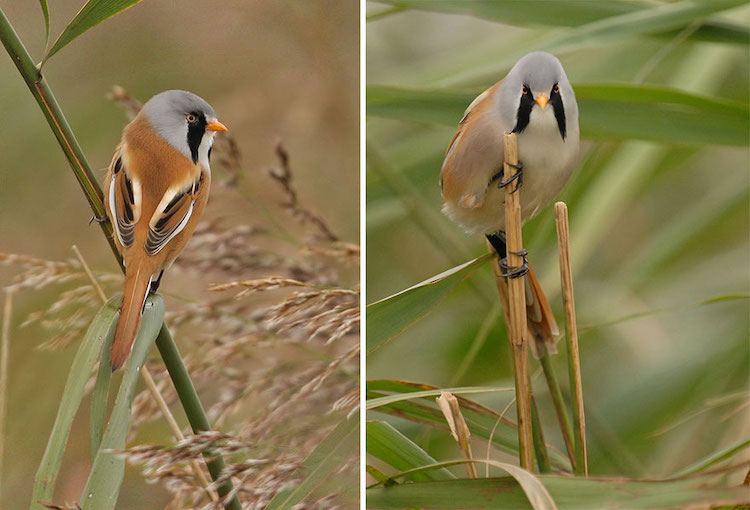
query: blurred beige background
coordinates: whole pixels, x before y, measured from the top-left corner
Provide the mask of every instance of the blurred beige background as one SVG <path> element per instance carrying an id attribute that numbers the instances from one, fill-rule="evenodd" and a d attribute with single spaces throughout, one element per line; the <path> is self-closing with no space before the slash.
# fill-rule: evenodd
<path id="1" fill-rule="evenodd" d="M 209 101 L 238 142 L 252 202 L 227 193 L 215 193 L 204 217 L 267 226 L 267 218 L 257 212 L 263 208 L 287 222 L 287 214 L 277 206 L 283 197 L 265 170 L 276 163 L 275 141 L 281 137 L 291 157 L 295 186 L 302 202 L 325 218 L 342 240 L 357 243 L 359 228 L 359 53 L 358 2 L 324 1 L 306 2 L 284 1 L 161 2 L 145 1 L 88 31 L 49 60 L 44 72 L 97 175 L 101 180 L 127 119 L 122 110 L 105 96 L 115 83 L 142 101 L 165 89 L 188 89 Z M 56 260 L 68 259 L 75 243 L 96 270 L 117 271 L 114 260 L 98 226 L 86 226 L 92 213 L 39 109 L 4 50 L 0 62 L 0 251 Z M 17 295 L 14 313 L 5 461 L 0 508 L 23 508 L 28 505 L 35 472 L 50 431 L 75 346 L 56 352 L 39 352 L 34 348 L 44 341 L 40 327 L 15 328 L 30 310 L 38 309 L 55 297 L 47 291 Z M 75 424 L 58 485 L 58 502 L 77 500 L 88 470 L 88 409 L 85 403 Z M 34 58 L 40 59 L 44 49 L 44 22 L 38 2 L 26 0 L 3 1 L 3 9 Z M 160 508 L 168 501 L 165 491 L 157 486 L 146 485 L 134 469 L 129 467 L 118 508 Z M 83 4 L 83 0 L 50 1 L 52 41 Z M 153 441 L 164 440 L 166 429 L 161 423 L 145 430 Z M 9 283 L 16 268 L 0 266 L 0 286 Z M 181 285 L 176 276 L 165 278 L 163 290 L 167 293 Z M 214 175 L 221 180 L 222 174 L 214 163 Z M 205 290 L 206 281 L 192 285 Z"/>

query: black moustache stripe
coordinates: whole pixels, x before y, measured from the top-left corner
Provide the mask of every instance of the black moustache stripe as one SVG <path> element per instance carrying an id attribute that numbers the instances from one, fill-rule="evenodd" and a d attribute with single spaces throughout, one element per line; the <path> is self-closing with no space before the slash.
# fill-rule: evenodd
<path id="1" fill-rule="evenodd" d="M 192 115 L 196 115 L 197 121 L 188 124 L 187 143 L 191 153 L 193 163 L 198 163 L 198 150 L 202 140 L 203 136 L 205 133 L 207 122 L 204 114 L 197 112 L 192 112 Z"/>
<path id="2" fill-rule="evenodd" d="M 550 96 L 550 103 L 553 107 L 554 113 L 562 139 L 565 140 L 566 136 L 566 120 L 563 102 L 560 94 L 558 91 L 557 93 L 553 92 Z"/>
<path id="3" fill-rule="evenodd" d="M 514 133 L 521 133 L 528 126 L 531 112 L 535 103 L 532 93 L 529 88 L 528 93 L 522 94 L 517 112 L 517 121 L 515 126 L 512 131 Z"/>
<path id="4" fill-rule="evenodd" d="M 522 133 L 528 125 L 530 120 L 530 115 L 535 103 L 532 93 L 530 90 L 526 93 L 521 95 L 519 106 L 517 112 L 517 121 L 512 133 Z M 560 93 L 555 91 L 554 87 L 550 94 L 550 100 L 562 139 L 565 140 L 567 132 L 566 127 L 566 120 L 563 102 Z"/>

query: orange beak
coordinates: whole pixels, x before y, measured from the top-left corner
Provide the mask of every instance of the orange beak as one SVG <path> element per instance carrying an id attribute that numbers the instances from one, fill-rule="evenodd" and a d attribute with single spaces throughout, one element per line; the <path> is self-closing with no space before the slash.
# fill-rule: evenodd
<path id="1" fill-rule="evenodd" d="M 217 120 L 215 119 L 214 119 L 207 123 L 206 128 L 207 130 L 214 131 L 228 131 L 228 128 L 223 124 Z"/>
<path id="2" fill-rule="evenodd" d="M 549 98 L 543 94 L 540 94 L 535 100 L 535 101 L 543 110 L 549 102 Z"/>

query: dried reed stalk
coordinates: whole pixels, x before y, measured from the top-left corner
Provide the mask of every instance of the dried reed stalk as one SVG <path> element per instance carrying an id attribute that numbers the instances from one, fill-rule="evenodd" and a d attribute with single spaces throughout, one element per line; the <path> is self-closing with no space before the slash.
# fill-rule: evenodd
<path id="1" fill-rule="evenodd" d="M 147 367 L 145 364 L 141 370 L 141 374 L 147 387 L 151 393 L 175 437 L 179 441 L 183 441 L 185 438 L 173 415 Z M 102 303 L 107 303 L 106 295 L 96 279 L 93 273 L 76 245 L 71 246 L 80 263 Z M 196 476 L 209 495 L 212 501 L 217 502 L 219 499 L 218 495 L 213 489 L 202 468 L 197 460 L 191 460 L 191 466 Z"/>
<path id="2" fill-rule="evenodd" d="M 531 423 L 530 382 L 528 370 L 527 331 L 525 297 L 525 277 L 507 278 L 509 303 L 508 314 L 509 318 L 508 329 L 514 363 L 519 441 L 519 454 L 521 467 L 529 471 L 533 470 L 533 453 Z M 524 257 L 518 254 L 523 251 L 521 220 L 520 194 L 515 192 L 517 187 L 511 180 L 517 174 L 518 156 L 516 134 L 506 133 L 504 137 L 504 179 L 512 182 L 505 189 L 505 230 L 507 246 L 507 265 L 511 267 L 521 267 L 524 263 Z"/>
<path id="3" fill-rule="evenodd" d="M 10 338 L 10 323 L 12 315 L 12 303 L 13 289 L 6 289 L 3 318 L 2 335 L 0 339 L 0 502 L 2 499 L 2 480 L 4 453 L 5 427 L 7 403 L 9 340 Z"/>
<path id="4" fill-rule="evenodd" d="M 538 413 L 533 393 L 530 388 L 531 404 L 532 432 L 533 442 L 538 464 L 543 473 L 543 469 L 549 462 L 549 457 L 541 428 L 541 424 L 537 419 Z M 510 325 L 508 286 L 496 256 L 492 261 L 495 279 L 501 304 L 501 307 L 506 325 Z M 487 248 L 490 253 L 495 253 L 494 248 L 488 241 Z M 571 456 L 571 463 L 573 463 L 573 446 L 571 442 L 570 446 Z M 545 353 L 545 357 L 549 358 L 549 354 Z M 515 398 L 510 403 L 516 403 Z M 511 326 L 507 326 L 509 332 Z M 537 426 L 541 429 L 537 432 Z M 505 414 L 506 410 L 500 414 Z"/>
<path id="5" fill-rule="evenodd" d="M 577 329 L 575 310 L 574 294 L 570 256 L 569 227 L 567 205 L 563 202 L 556 202 L 555 207 L 555 212 L 558 241 L 562 294 L 564 306 L 566 323 L 566 334 L 568 342 L 568 367 L 571 390 L 573 394 L 573 416 L 575 440 L 574 439 L 576 461 L 574 468 L 576 474 L 588 476 L 588 471 L 585 426 L 585 421 Z"/>
<path id="6" fill-rule="evenodd" d="M 452 435 L 458 444 L 463 453 L 464 457 L 468 460 L 473 460 L 473 456 L 470 441 L 471 435 L 467 424 L 460 410 L 458 401 L 454 394 L 449 392 L 441 392 L 441 396 L 436 399 L 437 403 L 448 423 Z M 476 479 L 477 475 L 476 465 L 473 463 L 466 463 L 465 467 L 469 478 Z"/>
<path id="7" fill-rule="evenodd" d="M 289 154 L 281 140 L 278 140 L 276 144 L 276 153 L 281 166 L 269 168 L 268 172 L 270 176 L 280 184 L 281 188 L 285 195 L 286 200 L 281 204 L 283 208 L 287 210 L 291 216 L 304 225 L 313 225 L 315 229 L 312 234 L 314 240 L 326 242 L 335 242 L 340 241 L 338 237 L 322 217 L 300 205 L 297 193 L 292 184 L 292 178 L 293 174 L 291 170 Z"/>

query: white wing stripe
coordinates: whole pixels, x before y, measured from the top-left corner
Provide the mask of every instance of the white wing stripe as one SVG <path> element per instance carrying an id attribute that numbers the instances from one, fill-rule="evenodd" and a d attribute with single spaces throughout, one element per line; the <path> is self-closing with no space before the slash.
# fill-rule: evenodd
<path id="1" fill-rule="evenodd" d="M 116 217 L 117 216 L 115 206 L 115 176 L 113 175 L 110 182 L 109 197 L 109 206 L 111 215 L 116 219 L 112 223 L 116 234 L 119 240 L 121 245 L 126 246 L 119 228 L 119 222 Z"/>
<path id="2" fill-rule="evenodd" d="M 152 255 L 156 255 L 167 243 L 184 229 L 186 225 L 192 214 L 193 208 L 195 202 L 193 201 L 184 217 L 174 230 L 164 241 L 160 241 L 158 247 L 154 252 L 148 252 Z"/>

